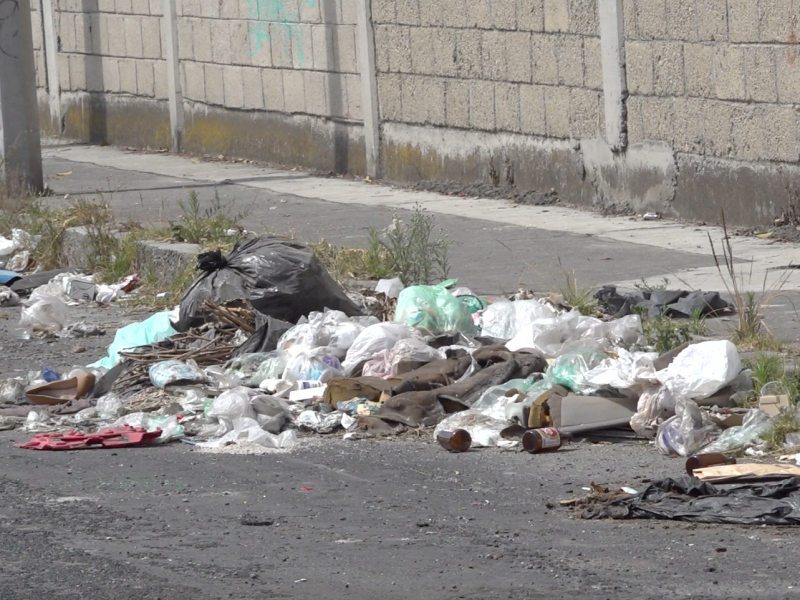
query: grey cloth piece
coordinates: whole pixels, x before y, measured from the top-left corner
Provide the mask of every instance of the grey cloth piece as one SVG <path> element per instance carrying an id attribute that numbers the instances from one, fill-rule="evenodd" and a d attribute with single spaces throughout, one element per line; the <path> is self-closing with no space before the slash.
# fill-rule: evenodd
<path id="1" fill-rule="evenodd" d="M 633 313 L 636 309 L 645 311 L 648 318 L 652 319 L 664 314 L 668 316 L 684 318 L 691 317 L 697 310 L 703 316 L 713 316 L 733 310 L 733 306 L 719 296 L 719 292 L 712 292 L 677 290 L 655 290 L 648 292 L 642 292 L 638 291 L 625 294 L 618 293 L 615 286 L 606 286 L 597 291 L 594 296 L 600 303 L 606 312 L 616 318 L 620 318 Z"/>

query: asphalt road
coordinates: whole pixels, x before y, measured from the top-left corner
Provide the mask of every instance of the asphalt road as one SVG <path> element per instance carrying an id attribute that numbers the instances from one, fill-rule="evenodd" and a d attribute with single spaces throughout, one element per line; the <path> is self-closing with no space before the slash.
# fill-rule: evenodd
<path id="1" fill-rule="evenodd" d="M 606 598 L 616 600 L 652 598 L 791 598 L 800 590 L 798 533 L 795 529 L 695 525 L 650 521 L 584 521 L 557 503 L 580 494 L 592 482 L 642 489 L 648 479 L 681 475 L 683 462 L 661 456 L 652 446 L 576 444 L 548 456 L 485 449 L 453 456 L 427 440 L 345 441 L 336 436 L 305 438 L 293 452 L 243 456 L 204 453 L 184 444 L 110 451 L 42 452 L 17 449 L 13 446 L 31 435 L 16 431 L 0 433 L 0 596 L 4 600 L 76 599 L 185 600 L 292 598 L 366 599 Z M 1 376 L 47 364 L 56 369 L 95 359 L 110 340 L 113 324 L 137 317 L 112 308 L 93 317 L 109 326 L 108 338 L 94 340 L 77 361 L 72 351 L 76 340 L 14 342 L 0 360 Z M 0 339 L 8 342 L 15 315 L 0 322 Z M 273 524 L 261 526 L 242 525 L 243 514 Z"/>

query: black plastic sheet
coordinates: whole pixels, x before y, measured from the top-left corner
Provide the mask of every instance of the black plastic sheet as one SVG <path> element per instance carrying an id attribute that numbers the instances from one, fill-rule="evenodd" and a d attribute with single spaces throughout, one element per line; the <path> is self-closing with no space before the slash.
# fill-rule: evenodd
<path id="1" fill-rule="evenodd" d="M 333 279 L 313 251 L 303 244 L 281 238 L 263 236 L 239 243 L 226 258 L 218 251 L 198 255 L 198 268 L 202 273 L 185 293 L 180 306 L 180 318 L 175 330 L 183 332 L 204 322 L 200 309 L 204 299 L 209 298 L 219 304 L 238 299 L 247 299 L 257 312 L 292 323 L 314 311 L 322 311 L 326 308 L 341 311 L 350 316 L 361 315 L 360 311 Z"/>
<path id="2" fill-rule="evenodd" d="M 764 482 L 736 485 L 728 487 L 719 487 L 687 475 L 677 479 L 669 478 L 652 483 L 639 495 L 611 501 L 598 506 L 591 506 L 582 513 L 585 518 L 641 519 L 663 519 L 707 523 L 750 525 L 800 525 L 800 477 L 787 478 L 776 482 Z"/>

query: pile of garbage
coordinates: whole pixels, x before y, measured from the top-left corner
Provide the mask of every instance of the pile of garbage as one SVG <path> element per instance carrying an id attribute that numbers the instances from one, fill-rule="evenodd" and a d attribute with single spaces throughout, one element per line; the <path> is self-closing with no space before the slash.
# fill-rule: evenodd
<path id="1" fill-rule="evenodd" d="M 482 298 L 453 280 L 434 285 L 404 287 L 400 279 L 380 281 L 375 290 L 341 288 L 306 245 L 265 235 L 243 241 L 227 257 L 216 251 L 198 256 L 199 276 L 183 296 L 180 306 L 118 330 L 105 358 L 66 374 L 32 373 L 28 378 L 0 381 L 0 427 L 20 427 L 35 434 L 77 432 L 76 437 L 40 438 L 30 448 L 59 449 L 69 442 L 103 444 L 104 437 L 83 434 L 102 431 L 135 436 L 135 444 L 180 440 L 210 449 L 243 442 L 269 448 L 292 448 L 300 435 L 338 433 L 349 439 L 431 432 L 446 449 L 458 451 L 471 447 L 524 448 L 532 452 L 557 450 L 569 436 L 604 435 L 617 439 L 651 439 L 664 454 L 687 456 L 703 451 L 726 451 L 754 443 L 781 411 L 735 408 L 752 393 L 752 381 L 731 341 L 699 340 L 660 356 L 646 347 L 640 315 L 628 307 L 665 305 L 678 314 L 706 301 L 710 315 L 728 308 L 715 294 L 669 292 L 660 297 L 625 298 L 606 288 L 602 296 L 616 316 L 588 317 L 571 308 L 523 293 L 512 297 Z M 97 297 L 106 290 L 62 272 L 31 293 L 20 326 L 37 331 L 63 327 L 65 305 L 82 292 Z M 133 279 L 113 292 L 124 294 L 132 288 Z"/>

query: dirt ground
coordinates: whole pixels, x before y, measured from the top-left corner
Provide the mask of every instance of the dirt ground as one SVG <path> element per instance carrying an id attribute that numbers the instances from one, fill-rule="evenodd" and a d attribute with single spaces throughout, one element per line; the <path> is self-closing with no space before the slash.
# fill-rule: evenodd
<path id="1" fill-rule="evenodd" d="M 209 454 L 183 443 L 143 448 L 42 453 L 13 447 L 31 435 L 14 431 L 0 433 L 0 593 L 3 600 L 38 600 L 43 597 L 104 600 L 186 600 L 291 598 L 366 599 L 608 598 L 613 600 L 674 597 L 717 598 L 788 598 L 800 591 L 798 533 L 795 529 L 701 526 L 671 522 L 582 521 L 557 502 L 587 493 L 582 489 L 593 482 L 642 489 L 648 480 L 682 474 L 683 461 L 664 457 L 648 444 L 574 444 L 548 456 L 487 449 L 454 455 L 427 441 L 343 441 L 340 435 L 304 438 L 295 450 L 254 455 Z M 59 370 L 97 360 L 111 341 L 116 326 L 145 317 L 116 308 L 75 310 L 108 328 L 107 336 L 85 340 L 15 341 L 9 331 L 18 318 L 18 309 L 4 309 L 8 316 L 0 322 L 0 374 L 4 377 L 47 366 Z M 77 343 L 87 351 L 73 354 Z"/>

